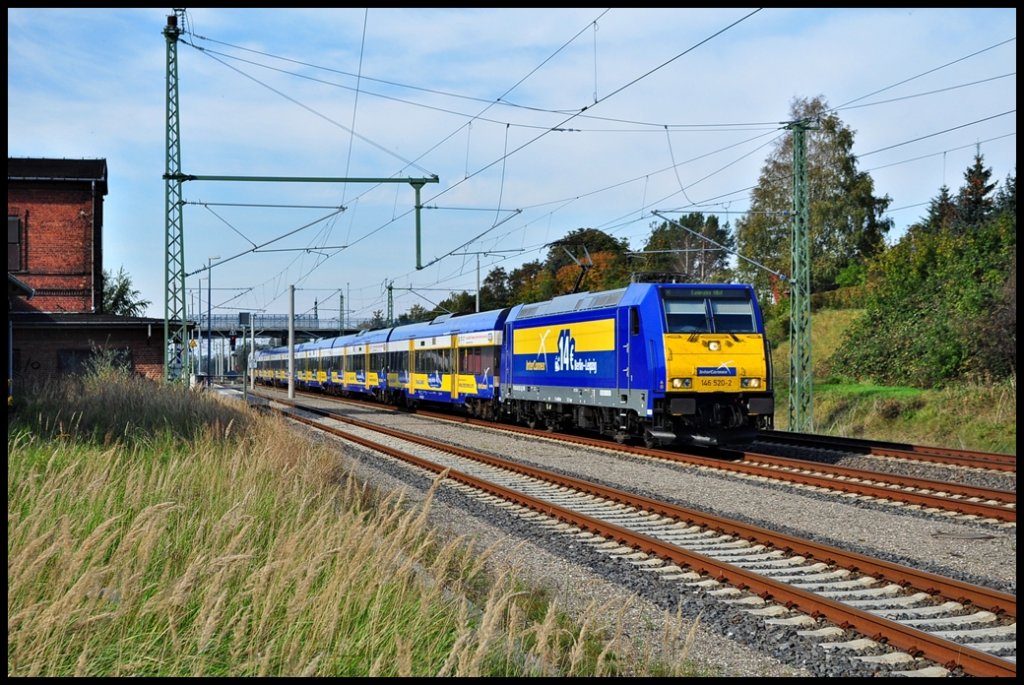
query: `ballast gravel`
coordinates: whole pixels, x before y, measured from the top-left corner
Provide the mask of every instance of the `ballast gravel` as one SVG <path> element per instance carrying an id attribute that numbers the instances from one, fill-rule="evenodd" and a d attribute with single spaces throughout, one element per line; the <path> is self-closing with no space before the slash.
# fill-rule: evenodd
<path id="1" fill-rule="evenodd" d="M 632 583 L 623 584 L 614 571 L 637 573 L 626 569 L 582 543 L 540 535 L 536 527 L 449 489 L 441 488 L 434 494 L 429 517 L 430 525 L 444 539 L 461 536 L 472 543 L 476 549 L 488 551 L 488 566 L 496 573 L 509 571 L 532 586 L 546 590 L 565 612 L 576 617 L 592 614 L 595 607 L 607 609 L 609 626 L 619 626 L 630 641 L 660 658 L 664 658 L 662 629 L 667 617 L 674 615 L 673 602 L 658 603 L 638 593 Z M 710 625 L 698 606 L 681 607 L 682 639 L 671 646 L 675 654 L 683 653 L 700 674 L 722 676 L 811 677 L 811 671 L 779 661 L 746 644 L 737 636 L 724 635 Z M 338 440 L 339 448 L 354 465 L 356 477 L 374 487 L 385 491 L 402 490 L 410 503 L 420 503 L 433 481 L 431 475 Z M 684 651 L 681 642 L 690 636 L 691 629 L 694 634 L 688 647 Z M 660 592 L 664 595 L 672 592 L 667 582 Z M 325 439 L 314 433 L 314 439 Z"/>
<path id="2" fill-rule="evenodd" d="M 597 449 L 403 414 L 344 406 L 344 413 L 434 439 L 518 460 L 525 463 L 779 531 L 1015 594 L 1016 578 L 1016 527 L 999 525 L 808 490 L 797 490 L 783 483 L 740 478 L 723 472 L 689 467 Z M 493 568 L 511 568 L 524 580 L 549 591 L 567 612 L 580 616 L 593 606 L 625 609 L 608 620 L 624 628 L 636 643 L 659 653 L 665 616 L 679 614 L 684 622 L 683 638 L 693 627 L 693 638 L 685 657 L 706 675 L 782 677 L 888 676 L 887 667 L 866 664 L 838 650 L 824 650 L 792 628 L 766 628 L 764 622 L 708 594 L 616 560 L 573 537 L 545 530 L 444 486 L 436 493 L 429 520 L 440 535 L 463 536 L 480 549 L 489 548 Z M 358 477 L 382 490 L 403 489 L 411 501 L 419 501 L 434 479 L 429 474 L 337 439 L 330 439 L 351 462 Z M 303 403 L 327 406 L 327 401 L 303 397 Z M 994 487 L 1008 488 L 1006 475 Z M 942 475 L 929 466 L 932 479 Z"/>

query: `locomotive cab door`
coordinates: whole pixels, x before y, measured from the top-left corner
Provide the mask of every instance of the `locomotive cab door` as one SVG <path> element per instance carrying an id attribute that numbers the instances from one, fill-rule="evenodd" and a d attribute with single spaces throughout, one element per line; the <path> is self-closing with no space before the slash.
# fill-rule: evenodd
<path id="1" fill-rule="evenodd" d="M 616 317 L 617 341 L 616 348 L 618 391 L 620 404 L 627 403 L 633 386 L 634 376 L 632 365 L 637 351 L 642 351 L 643 342 L 638 308 L 634 306 L 618 308 Z"/>

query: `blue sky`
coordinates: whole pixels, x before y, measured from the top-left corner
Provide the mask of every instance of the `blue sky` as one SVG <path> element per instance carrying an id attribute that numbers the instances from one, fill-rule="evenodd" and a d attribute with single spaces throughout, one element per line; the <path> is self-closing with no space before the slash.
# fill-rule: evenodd
<path id="1" fill-rule="evenodd" d="M 657 212 L 707 211 L 732 222 L 749 207 L 750 192 L 794 99 L 822 96 L 855 133 L 854 150 L 879 195 L 890 195 L 895 238 L 920 216 L 943 183 L 956 191 L 978 148 L 999 183 L 1016 170 L 1016 10 L 1011 8 L 945 9 L 358 9 L 188 9 L 179 61 L 182 172 L 197 175 L 381 178 L 439 177 L 422 188 L 421 266 L 416 268 L 414 192 L 409 184 L 188 182 L 184 187 L 185 263 L 189 308 L 201 283 L 206 305 L 206 265 L 213 256 L 213 313 L 288 312 L 288 285 L 296 286 L 296 313 L 335 318 L 344 292 L 350 321 L 386 310 L 386 283 L 393 282 L 395 315 L 417 303 L 428 308 L 452 291 L 475 291 L 479 256 L 482 278 L 497 265 L 509 270 L 547 254 L 544 245 L 579 227 L 599 228 L 641 250 Z M 166 43 L 162 33 L 171 9 L 40 9 L 8 8 L 8 156 L 107 159 L 110 191 L 105 201 L 104 266 L 114 272 L 123 266 L 157 318 L 164 312 L 164 192 Z"/>

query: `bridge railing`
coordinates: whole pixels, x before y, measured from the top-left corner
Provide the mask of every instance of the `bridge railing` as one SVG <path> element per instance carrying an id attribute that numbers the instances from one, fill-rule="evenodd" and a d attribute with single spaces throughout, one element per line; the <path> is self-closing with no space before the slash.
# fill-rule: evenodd
<path id="1" fill-rule="evenodd" d="M 217 332 L 229 332 L 233 331 L 240 333 L 242 328 L 236 315 L 220 315 L 191 317 L 191 321 L 204 332 L 210 328 L 208 324 L 212 321 L 212 329 Z M 305 315 L 295 317 L 295 329 L 308 331 L 339 332 L 342 322 L 337 318 L 324 318 Z M 251 314 L 250 319 L 250 326 L 255 326 L 256 331 L 265 330 L 287 330 L 289 317 L 285 314 Z M 351 330 L 367 323 L 368 319 L 349 319 L 344 322 L 346 329 Z"/>

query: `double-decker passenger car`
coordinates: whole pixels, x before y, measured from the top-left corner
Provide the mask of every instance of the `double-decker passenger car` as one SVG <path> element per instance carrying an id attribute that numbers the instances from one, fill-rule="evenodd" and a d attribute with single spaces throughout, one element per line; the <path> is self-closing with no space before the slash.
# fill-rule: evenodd
<path id="1" fill-rule="evenodd" d="M 485 418 L 497 418 L 503 326 L 508 308 L 472 314 L 440 316 L 429 322 L 396 327 L 391 331 L 389 342 L 396 382 L 404 402 L 411 407 L 424 401 L 464 407 L 470 415 Z"/>

